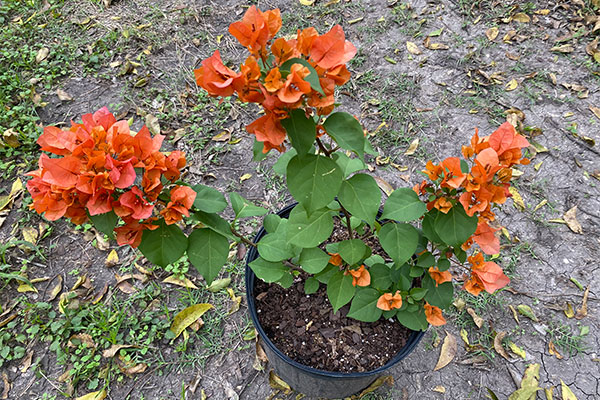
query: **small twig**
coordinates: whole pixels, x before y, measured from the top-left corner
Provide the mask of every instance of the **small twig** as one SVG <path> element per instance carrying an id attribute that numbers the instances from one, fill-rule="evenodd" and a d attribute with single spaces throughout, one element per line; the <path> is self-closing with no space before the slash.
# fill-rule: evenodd
<path id="1" fill-rule="evenodd" d="M 256 247 L 257 245 L 253 242 L 246 238 L 235 230 L 233 227 L 230 227 L 231 231 L 234 235 L 242 240 L 242 242 L 250 246 Z"/>
<path id="2" fill-rule="evenodd" d="M 326 148 L 320 139 L 320 138 L 317 137 L 316 140 L 318 146 L 321 151 L 328 157 L 332 156 L 331 155 L 331 151 L 327 150 Z"/>
<path id="3" fill-rule="evenodd" d="M 344 213 L 346 220 L 346 224 L 350 239 L 354 239 L 354 234 L 351 227 L 350 215 L 340 202 L 340 208 L 343 213 Z"/>

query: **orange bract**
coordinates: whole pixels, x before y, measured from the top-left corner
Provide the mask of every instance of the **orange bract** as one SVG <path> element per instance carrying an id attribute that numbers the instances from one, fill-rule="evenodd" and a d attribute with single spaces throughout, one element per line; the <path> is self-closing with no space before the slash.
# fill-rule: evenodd
<path id="1" fill-rule="evenodd" d="M 504 287 L 511 281 L 503 272 L 501 268 L 495 263 L 490 261 L 485 262 L 482 253 L 477 253 L 467 258 L 472 265 L 472 276 L 464 285 L 464 289 L 477 296 L 483 289 L 489 293 L 494 293 L 495 291 Z"/>
<path id="2" fill-rule="evenodd" d="M 202 62 L 202 66 L 198 69 L 194 70 L 196 83 L 207 91 L 212 96 L 229 96 L 234 92 L 234 88 L 233 84 L 235 79 L 239 78 L 241 74 L 235 72 L 225 66 L 222 62 L 219 51 L 217 49 L 213 55 Z"/>
<path id="3" fill-rule="evenodd" d="M 364 265 L 360 265 L 362 266 L 357 270 L 351 270 L 353 269 L 348 270 L 348 271 L 353 278 L 353 286 L 358 286 L 362 287 L 367 286 L 370 284 L 371 280 L 369 272 L 365 269 Z"/>
<path id="4" fill-rule="evenodd" d="M 330 258 L 328 262 L 333 265 L 338 267 L 342 265 L 343 262 L 341 256 L 337 253 L 329 253 L 331 257 Z"/>
<path id="5" fill-rule="evenodd" d="M 432 267 L 428 268 L 428 272 L 431 277 L 436 283 L 436 287 L 440 284 L 445 282 L 449 282 L 452 281 L 452 276 L 450 272 L 448 271 L 440 271 L 439 269 Z"/>
<path id="6" fill-rule="evenodd" d="M 312 60 L 321 68 L 328 69 L 344 64 L 353 58 L 357 50 L 353 44 L 345 40 L 345 35 L 340 25 L 335 25 L 329 32 L 313 39 L 310 54 Z"/>
<path id="7" fill-rule="evenodd" d="M 434 326 L 441 326 L 446 324 L 446 321 L 442 314 L 441 309 L 435 306 L 430 305 L 425 302 L 424 307 L 426 318 L 429 323 Z"/>
<path id="8" fill-rule="evenodd" d="M 399 291 L 396 291 L 393 295 L 390 293 L 385 293 L 379 297 L 376 305 L 380 310 L 388 311 L 394 309 L 399 309 L 402 305 L 402 297 Z"/>
<path id="9" fill-rule="evenodd" d="M 263 51 L 268 41 L 278 32 L 281 27 L 281 19 L 279 9 L 270 10 L 263 13 L 255 6 L 251 6 L 246 12 L 241 21 L 235 22 L 230 25 L 229 31 L 243 46 L 248 48 L 253 53 L 259 53 Z"/>

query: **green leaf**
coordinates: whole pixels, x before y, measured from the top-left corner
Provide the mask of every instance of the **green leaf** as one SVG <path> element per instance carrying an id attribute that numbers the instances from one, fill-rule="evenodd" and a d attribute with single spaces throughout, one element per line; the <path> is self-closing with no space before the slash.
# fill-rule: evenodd
<path id="1" fill-rule="evenodd" d="M 192 214 L 193 219 L 200 222 L 205 226 L 222 235 L 239 243 L 239 239 L 232 234 L 230 225 L 227 221 L 218 215 L 213 213 L 207 213 L 200 211 L 198 211 Z"/>
<path id="2" fill-rule="evenodd" d="M 217 190 L 213 188 L 203 185 L 199 184 L 191 187 L 197 194 L 196 198 L 193 205 L 198 210 L 209 213 L 218 213 L 224 210 L 228 205 L 226 200 L 224 196 Z"/>
<path id="3" fill-rule="evenodd" d="M 373 225 L 381 202 L 381 192 L 374 178 L 369 175 L 363 174 L 356 174 L 347 180 L 343 181 L 337 198 L 347 211 L 354 216 L 366 221 L 368 224 Z"/>
<path id="4" fill-rule="evenodd" d="M 328 264 L 324 270 L 314 276 L 318 281 L 322 283 L 327 284 L 330 278 L 338 271 L 339 271 L 339 268 L 330 264 Z"/>
<path id="5" fill-rule="evenodd" d="M 253 161 L 255 162 L 259 162 L 265 159 L 267 156 L 269 152 L 263 153 L 264 143 L 259 141 L 255 139 L 253 145 Z"/>
<path id="6" fill-rule="evenodd" d="M 289 117 L 280 121 L 285 129 L 294 149 L 296 149 L 298 155 L 302 156 L 308 153 L 311 148 L 316 137 L 316 124 L 314 120 L 306 117 L 304 110 L 300 109 L 294 109 L 288 113 Z"/>
<path id="7" fill-rule="evenodd" d="M 307 155 L 302 158 L 296 155 L 289 162 L 287 168 L 287 182 L 289 191 L 296 200 L 303 205 L 308 212 L 312 212 L 329 204 L 335 197 L 338 193 L 342 182 L 342 172 L 334 161 L 326 157 L 319 155 Z"/>
<path id="8" fill-rule="evenodd" d="M 312 294 L 318 291 L 319 287 L 319 282 L 316 278 L 312 277 L 310 277 L 305 281 L 304 286 L 304 290 L 306 295 Z"/>
<path id="9" fill-rule="evenodd" d="M 257 245 L 258 252 L 263 259 L 272 262 L 282 261 L 293 257 L 294 253 L 285 238 L 285 236 L 277 232 L 265 235 L 261 238 Z"/>
<path id="10" fill-rule="evenodd" d="M 282 220 L 282 218 L 275 214 L 270 214 L 266 215 L 263 221 L 263 225 L 265 229 L 268 233 L 272 233 L 276 231 L 278 227 Z"/>
<path id="11" fill-rule="evenodd" d="M 303 79 L 310 84 L 312 89 L 318 92 L 324 96 L 325 94 L 321 86 L 319 79 L 318 73 L 314 68 L 307 60 L 299 58 L 292 58 L 285 62 L 279 67 L 280 71 L 290 71 L 293 64 L 300 64 L 307 67 L 310 73 Z"/>
<path id="12" fill-rule="evenodd" d="M 422 331 L 426 330 L 429 324 L 428 323 L 423 309 L 421 308 L 416 311 L 412 312 L 406 311 L 400 311 L 395 315 L 400 323 L 410 329 L 416 331 L 420 330 Z"/>
<path id="13" fill-rule="evenodd" d="M 351 240 L 345 240 L 338 243 L 338 252 L 343 260 L 350 265 L 354 265 L 364 258 L 367 250 L 367 246 L 359 239 L 353 239 Z"/>
<path id="14" fill-rule="evenodd" d="M 280 155 L 279 157 L 272 167 L 273 172 L 280 176 L 285 176 L 287 168 L 289 162 L 293 157 L 297 155 L 297 151 L 293 148 Z"/>
<path id="15" fill-rule="evenodd" d="M 423 299 L 428 292 L 428 289 L 422 288 L 417 288 L 412 288 L 409 292 L 410 297 L 412 297 L 415 301 L 419 301 Z"/>
<path id="16" fill-rule="evenodd" d="M 425 299 L 429 304 L 433 305 L 442 309 L 449 307 L 453 300 L 453 284 L 450 282 L 445 282 L 436 286 L 436 282 L 428 275 L 430 274 L 425 274 L 422 280 L 422 287 L 428 290 Z"/>
<path id="17" fill-rule="evenodd" d="M 345 154 L 341 152 L 336 152 L 332 155 L 333 158 L 340 167 L 342 171 L 344 178 L 355 172 L 366 169 L 366 164 L 361 160 L 357 158 L 351 158 Z"/>
<path id="18" fill-rule="evenodd" d="M 223 236 L 210 229 L 197 229 L 192 232 L 188 238 L 188 245 L 187 252 L 189 260 L 204 278 L 209 286 L 216 277 L 227 261 L 229 250 L 229 241 Z"/>
<path id="19" fill-rule="evenodd" d="M 313 212 L 309 217 L 303 205 L 299 204 L 291 211 L 287 226 L 287 239 L 289 243 L 303 248 L 316 247 L 325 240 L 329 238 L 333 230 L 333 219 L 329 211 L 324 209 Z"/>
<path id="20" fill-rule="evenodd" d="M 384 264 L 385 262 L 384 258 L 379 255 L 375 254 L 372 255 L 364 260 L 364 264 L 368 266 L 372 266 L 379 263 Z"/>
<path id="21" fill-rule="evenodd" d="M 355 288 L 352 284 L 353 280 L 351 275 L 346 275 L 341 271 L 338 270 L 327 282 L 327 295 L 333 308 L 335 313 L 343 306 L 349 302 L 350 302 L 355 292 Z"/>
<path id="22" fill-rule="evenodd" d="M 152 230 L 144 230 L 141 242 L 138 248 L 148 260 L 154 264 L 164 267 L 178 260 L 185 252 L 188 247 L 188 239 L 178 226 L 174 224 L 170 225 L 166 225 L 164 220 L 158 220 L 158 229 Z"/>
<path id="23" fill-rule="evenodd" d="M 392 284 L 391 275 L 391 271 L 389 267 L 384 264 L 379 263 L 374 265 L 369 268 L 369 273 L 371 277 L 371 282 L 370 286 L 374 288 L 382 291 L 386 291 Z"/>
<path id="24" fill-rule="evenodd" d="M 430 252 L 426 252 L 417 257 L 416 265 L 423 268 L 427 268 L 432 267 L 435 263 L 435 258 Z"/>
<path id="25" fill-rule="evenodd" d="M 390 268 L 390 273 L 392 281 L 397 283 L 399 290 L 403 291 L 407 291 L 411 288 L 412 284 L 412 279 L 410 278 L 410 274 L 411 266 L 405 263 L 403 266 Z"/>
<path id="26" fill-rule="evenodd" d="M 437 215 L 434 225 L 436 233 L 445 244 L 458 247 L 468 240 L 470 236 L 474 233 L 477 227 L 478 219 L 476 216 L 469 217 L 466 213 L 462 205 L 458 204 L 449 210 L 447 214 L 440 212 Z"/>
<path id="27" fill-rule="evenodd" d="M 378 234 L 381 245 L 388 255 L 399 265 L 403 264 L 412 257 L 417 247 L 419 234 L 417 230 L 411 225 L 403 223 L 395 223 L 391 222 L 383 225 Z"/>
<path id="28" fill-rule="evenodd" d="M 363 288 L 358 290 L 352 301 L 350 309 L 347 316 L 363 322 L 375 322 L 382 316 L 382 310 L 376 307 L 376 305 L 381 293 L 372 288 Z"/>
<path id="29" fill-rule="evenodd" d="M 275 282 L 277 283 L 285 289 L 287 289 L 292 286 L 294 279 L 291 273 L 287 272 L 278 280 Z"/>
<path id="30" fill-rule="evenodd" d="M 350 114 L 345 112 L 337 112 L 330 115 L 323 124 L 323 126 L 327 132 L 337 143 L 342 148 L 355 152 L 362 161 L 364 155 L 365 143 L 365 139 L 362 127 L 358 121 Z"/>
<path id="31" fill-rule="evenodd" d="M 116 225 L 118 220 L 118 216 L 113 211 L 109 211 L 109 212 L 92 216 L 90 215 L 89 217 L 93 224 L 96 229 L 110 237 L 110 238 L 114 237 L 113 231 Z"/>
<path id="32" fill-rule="evenodd" d="M 320 272 L 327 266 L 330 256 L 324 251 L 317 247 L 312 247 L 303 249 L 298 262 L 302 269 L 308 273 L 312 274 L 316 274 Z"/>
<path id="33" fill-rule="evenodd" d="M 422 223 L 422 231 L 424 236 L 432 242 L 438 243 L 442 243 L 442 241 L 438 235 L 435 230 L 435 220 L 439 211 L 434 208 L 426 213 L 423 218 Z"/>
<path id="34" fill-rule="evenodd" d="M 416 193 L 412 189 L 406 188 L 400 188 L 395 190 L 386 201 L 381 219 L 391 219 L 397 221 L 412 221 L 417 219 L 424 215 L 427 210 L 426 205 L 421 201 Z"/>
<path id="35" fill-rule="evenodd" d="M 267 214 L 268 210 L 262 207 L 258 207 L 235 192 L 231 192 L 229 195 L 232 206 L 237 218 L 243 218 L 248 217 L 261 216 Z"/>
<path id="36" fill-rule="evenodd" d="M 268 283 L 279 281 L 286 273 L 290 270 L 280 262 L 270 262 L 263 259 L 260 257 L 248 264 L 249 265 L 257 277 L 262 280 Z"/>

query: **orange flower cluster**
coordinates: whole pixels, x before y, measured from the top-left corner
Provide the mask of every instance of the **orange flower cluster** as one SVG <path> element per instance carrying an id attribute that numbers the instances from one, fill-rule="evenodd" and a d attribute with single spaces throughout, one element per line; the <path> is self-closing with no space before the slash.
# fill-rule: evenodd
<path id="1" fill-rule="evenodd" d="M 399 290 L 394 293 L 396 294 L 389 293 L 385 293 L 379 297 L 376 306 L 380 309 L 384 311 L 389 311 L 393 309 L 399 309 L 402 305 L 402 297 Z"/>
<path id="2" fill-rule="evenodd" d="M 362 264 L 360 268 L 356 270 L 351 270 L 353 269 L 348 270 L 349 274 L 353 277 L 353 283 L 352 281 L 353 286 L 361 286 L 359 287 L 369 286 L 371 282 L 371 278 L 369 273 Z"/>
<path id="3" fill-rule="evenodd" d="M 442 310 L 439 307 L 433 306 L 425 302 L 424 307 L 426 318 L 429 323 L 434 326 L 441 326 L 446 324 L 446 321 L 442 314 Z"/>
<path id="4" fill-rule="evenodd" d="M 467 250 L 474 241 L 487 254 L 497 254 L 499 250 L 499 241 L 495 234 L 496 229 L 487 224 L 495 219 L 495 215 L 491 210 L 492 204 L 503 204 L 510 195 L 508 188 L 512 173 L 511 167 L 517 164 L 528 164 L 529 160 L 522 158 L 521 149 L 529 146 L 528 141 L 516 131 L 510 123 L 505 122 L 490 136 L 479 138 L 477 131 L 471 140 L 470 146 L 463 146 L 462 152 L 465 158 L 470 159 L 474 157 L 470 171 L 466 172 L 461 169 L 461 160 L 456 157 L 447 158 L 438 165 L 428 162 L 424 171 L 431 181 L 438 182 L 440 189 L 436 194 L 436 198 L 428 203 L 428 209 L 435 208 L 446 214 L 457 201 L 462 205 L 466 213 L 470 216 L 477 214 L 479 219 L 476 232 L 462 249 Z M 415 187 L 415 191 L 419 194 L 424 194 L 429 184 L 425 182 Z M 452 197 L 449 192 L 454 189 L 457 194 Z"/>
<path id="5" fill-rule="evenodd" d="M 492 261 L 485 262 L 482 254 L 478 252 L 469 257 L 468 260 L 472 265 L 471 272 L 472 274 L 469 280 L 465 282 L 464 289 L 473 295 L 477 295 L 484 290 L 489 293 L 493 293 L 498 289 L 502 288 L 508 284 L 510 280 L 503 272 L 502 268 Z"/>
<path id="6" fill-rule="evenodd" d="M 66 217 L 76 224 L 81 224 L 88 220 L 88 215 L 93 216 L 112 211 L 126 223 L 115 229 L 117 241 L 120 245 L 127 244 L 137 247 L 140 243 L 143 230 L 157 228 L 151 223 L 156 219 L 153 215 L 158 197 L 163 189 L 162 177 L 174 183 L 180 176 L 180 170 L 187 164 L 183 153 L 176 151 L 166 155 L 159 151 L 165 136 L 159 135 L 152 136 L 145 125 L 135 134 L 131 133 L 127 120 L 118 121 L 105 107 L 92 114 L 83 115 L 81 124 L 72 122 L 68 131 L 52 126 L 46 127 L 37 141 L 41 149 L 58 157 L 49 157 L 46 153 L 40 156 L 38 169 L 27 174 L 33 178 L 27 182 L 27 188 L 33 199 L 31 207 L 51 221 Z M 168 225 L 180 221 L 183 215 L 189 216 L 189 210 L 196 196 L 195 191 L 187 186 L 175 186 L 171 191 L 171 200 L 160 212 Z M 136 169 L 141 169 L 141 184 L 136 184 L 137 176 Z"/>
<path id="7" fill-rule="evenodd" d="M 204 89 L 212 96 L 230 96 L 235 92 L 241 101 L 262 104 L 265 114 L 246 127 L 248 132 L 255 135 L 257 140 L 263 143 L 263 153 L 273 148 L 284 152 L 284 143 L 286 132 L 280 121 L 286 118 L 290 110 L 301 108 L 313 108 L 317 115 L 327 115 L 334 109 L 334 87 L 342 85 L 349 80 L 350 74 L 345 65 L 356 53 L 356 47 L 346 40 L 342 27 L 336 24 L 328 33 L 321 35 L 312 27 L 297 32 L 296 38 L 288 40 L 284 38 L 274 39 L 282 24 L 279 9 L 263 12 L 251 5 L 241 20 L 230 25 L 229 31 L 251 54 L 241 66 L 238 73 L 223 65 L 218 49 L 213 55 L 202 62 L 202 66 L 194 71 L 197 84 Z M 303 62 L 297 62 L 285 63 L 293 59 L 298 59 Z"/>

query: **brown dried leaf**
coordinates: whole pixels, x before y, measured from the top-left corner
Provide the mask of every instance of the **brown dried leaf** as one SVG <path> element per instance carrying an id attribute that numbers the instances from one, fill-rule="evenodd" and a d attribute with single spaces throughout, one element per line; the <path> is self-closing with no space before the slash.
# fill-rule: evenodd
<path id="1" fill-rule="evenodd" d="M 582 234 L 583 232 L 582 228 L 580 224 L 577 220 L 576 215 L 577 210 L 577 206 L 574 206 L 565 213 L 563 217 L 564 220 L 572 231 L 579 234 Z"/>
<path id="2" fill-rule="evenodd" d="M 554 344 L 552 340 L 548 343 L 548 350 L 549 354 L 554 356 L 558 359 L 563 359 L 563 356 L 559 353 Z"/>
<path id="3" fill-rule="evenodd" d="M 74 98 L 65 91 L 61 89 L 57 89 L 56 91 L 57 97 L 58 95 L 59 100 L 64 101 L 72 101 L 73 99 Z"/>
<path id="4" fill-rule="evenodd" d="M 376 181 L 380 189 L 389 197 L 394 190 L 392 186 L 386 181 L 376 176 L 374 178 Z"/>
<path id="5" fill-rule="evenodd" d="M 512 16 L 512 20 L 517 21 L 523 23 L 528 23 L 532 20 L 531 19 L 527 14 L 520 12 L 518 13 L 517 13 Z"/>
<path id="6" fill-rule="evenodd" d="M 568 44 L 564 44 L 564 45 L 552 47 L 550 50 L 550 51 L 563 53 L 570 53 L 574 51 L 574 49 L 572 45 Z"/>
<path id="7" fill-rule="evenodd" d="M 124 348 L 128 348 L 137 347 L 137 346 L 129 344 L 115 344 L 110 347 L 110 348 L 103 351 L 102 356 L 106 358 L 111 358 L 115 356 L 120 350 Z"/>
<path id="8" fill-rule="evenodd" d="M 137 292 L 137 290 L 133 285 L 126 281 L 124 281 L 122 282 L 116 286 L 119 290 L 126 294 L 132 294 Z"/>
<path id="9" fill-rule="evenodd" d="M 62 275 L 58 275 L 58 282 L 54 287 L 50 293 L 47 299 L 48 303 L 52 301 L 59 295 L 62 290 L 63 286 L 63 279 Z"/>
<path id="10" fill-rule="evenodd" d="M 446 366 L 453 360 L 456 355 L 457 349 L 457 345 L 456 338 L 451 334 L 446 331 L 446 336 L 442 345 L 439 358 L 437 363 L 434 369 L 436 371 Z"/>
<path id="11" fill-rule="evenodd" d="M 119 262 L 119 258 L 118 254 L 115 249 L 112 249 L 105 260 L 105 266 L 107 267 L 111 267 L 117 265 Z"/>
<path id="12" fill-rule="evenodd" d="M 418 55 L 422 54 L 422 53 L 416 44 L 412 42 L 408 41 L 407 40 L 406 45 L 408 52 L 414 55 Z"/>
<path id="13" fill-rule="evenodd" d="M 590 104 L 589 108 L 595 116 L 599 119 L 600 119 L 600 109 L 599 107 L 591 106 Z"/>
<path id="14" fill-rule="evenodd" d="M 22 373 L 26 373 L 30 366 L 31 366 L 33 357 L 33 350 L 29 350 L 26 355 L 23 359 L 20 365 L 20 372 Z"/>
<path id="15" fill-rule="evenodd" d="M 486 30 L 485 34 L 489 41 L 492 41 L 498 37 L 499 31 L 498 27 L 493 27 Z"/>
<path id="16" fill-rule="evenodd" d="M 92 301 L 92 304 L 96 304 L 99 303 L 106 294 L 108 291 L 108 283 L 105 283 L 105 284 L 101 291 L 96 295 Z"/>
<path id="17" fill-rule="evenodd" d="M 75 342 L 74 340 L 81 342 L 82 345 L 87 348 L 93 348 L 97 347 L 91 335 L 86 333 L 80 333 L 71 336 L 67 344 L 68 348 L 75 348 L 79 346 L 79 343 Z"/>
<path id="18" fill-rule="evenodd" d="M 484 320 L 480 316 L 476 314 L 475 310 L 471 308 L 467 308 L 467 312 L 472 318 L 477 327 L 480 328 L 483 326 Z"/>
<path id="19" fill-rule="evenodd" d="M 147 127 L 152 134 L 156 135 L 160 134 L 161 130 L 158 118 L 155 116 L 151 114 L 147 114 L 145 118 L 145 122 Z"/>
<path id="20" fill-rule="evenodd" d="M 4 388 L 2 394 L 1 399 L 8 399 L 8 396 L 12 386 L 11 382 L 9 381 L 6 372 L 2 372 L 2 378 L 4 386 Z"/>
<path id="21" fill-rule="evenodd" d="M 284 381 L 272 370 L 269 373 L 269 383 L 270 385 L 273 389 L 282 391 L 284 394 L 288 395 L 292 390 L 290 386 Z"/>
<path id="22" fill-rule="evenodd" d="M 49 54 L 49 49 L 45 47 L 43 47 L 38 50 L 38 51 L 35 58 L 36 63 L 40 63 L 41 62 L 47 58 Z"/>
<path id="23" fill-rule="evenodd" d="M 180 286 L 191 289 L 198 289 L 198 287 L 191 282 L 188 278 L 184 278 L 183 280 L 176 278 L 175 275 L 171 275 L 163 280 L 162 282 L 164 283 L 168 283 Z"/>
<path id="24" fill-rule="evenodd" d="M 494 348 L 498 354 L 499 354 L 506 359 L 510 361 L 511 359 L 508 355 L 502 344 L 502 341 L 507 334 L 508 333 L 503 331 L 497 333 L 494 339 Z"/>
<path id="25" fill-rule="evenodd" d="M 227 291 L 233 303 L 228 313 L 229 315 L 234 313 L 238 311 L 240 307 L 242 298 L 241 296 L 236 296 L 232 288 L 227 288 Z"/>
<path id="26" fill-rule="evenodd" d="M 589 292 L 589 285 L 585 290 L 584 294 L 581 307 L 578 309 L 575 315 L 575 318 L 579 320 L 580 319 L 582 319 L 587 316 L 587 303 Z"/>

